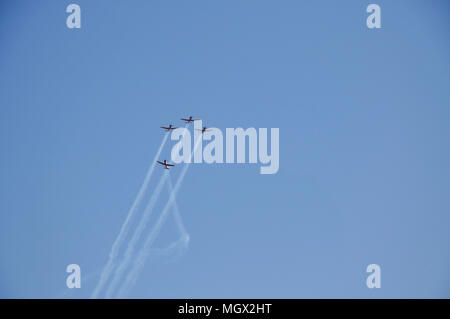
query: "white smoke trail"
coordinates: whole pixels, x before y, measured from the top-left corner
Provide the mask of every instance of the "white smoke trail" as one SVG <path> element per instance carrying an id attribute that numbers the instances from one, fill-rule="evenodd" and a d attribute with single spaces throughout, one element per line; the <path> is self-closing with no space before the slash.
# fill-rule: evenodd
<path id="1" fill-rule="evenodd" d="M 183 223 L 176 200 L 171 203 L 173 207 L 173 215 L 177 228 L 180 233 L 180 238 L 177 240 L 171 243 L 165 248 L 157 248 L 151 249 L 150 253 L 154 256 L 168 256 L 173 255 L 173 252 L 177 252 L 174 258 L 177 258 L 184 254 L 188 246 L 189 242 L 189 235 L 186 230 Z M 170 174 L 168 174 L 167 185 L 168 183 L 169 196 L 173 191 L 173 186 Z M 122 287 L 119 291 L 117 298 L 124 298 L 126 288 Z"/>
<path id="2" fill-rule="evenodd" d="M 177 226 L 182 238 L 185 238 L 185 240 L 189 241 L 189 236 L 186 230 L 182 221 L 181 217 L 176 200 L 174 200 L 173 203 L 173 215 Z M 173 186 L 171 176 L 170 178 L 170 174 L 168 180 L 169 194 L 173 192 Z"/>
<path id="3" fill-rule="evenodd" d="M 174 200 L 172 204 L 173 205 L 172 214 L 179 233 L 179 239 L 174 241 L 163 248 L 152 248 L 150 251 L 149 256 L 155 256 L 153 257 L 162 256 L 170 256 L 172 261 L 173 261 L 182 256 L 186 251 L 188 247 L 190 238 L 184 226 L 178 207 L 176 200 Z M 168 186 L 169 194 L 173 192 L 173 187 L 170 175 L 169 174 L 168 182 Z"/>
<path id="4" fill-rule="evenodd" d="M 121 278 L 122 275 L 130 263 L 135 247 L 151 217 L 154 207 L 160 195 L 162 189 L 167 179 L 168 175 L 168 171 L 165 170 L 162 177 L 159 182 L 149 201 L 139 222 L 138 223 L 137 228 L 128 244 L 127 248 L 125 252 L 123 261 L 120 264 L 114 274 L 113 279 L 109 287 L 106 292 L 106 298 L 111 298 L 114 291 Z"/>
<path id="5" fill-rule="evenodd" d="M 188 163 L 186 163 L 172 191 L 166 204 L 153 229 L 149 234 L 134 263 L 131 270 L 128 274 L 126 278 L 124 283 L 119 291 L 118 295 L 121 296 L 125 295 L 134 285 L 142 269 L 150 251 L 150 249 L 162 226 L 167 216 L 168 211 L 171 206 L 175 202 L 175 198 L 178 191 L 184 179 L 186 173 L 192 160 L 192 156 L 197 148 L 197 147 L 202 140 L 202 135 L 200 135 L 197 141 L 191 154 L 191 161 Z"/>
<path id="6" fill-rule="evenodd" d="M 119 253 L 122 244 L 128 233 L 130 221 L 135 212 L 138 207 L 147 188 L 149 182 L 154 170 L 157 161 L 166 142 L 170 132 L 167 132 L 164 137 L 162 142 L 154 159 L 150 166 L 146 176 L 142 185 L 135 200 L 132 205 L 128 213 L 125 221 L 121 228 L 119 234 L 115 240 L 111 249 L 109 256 L 108 261 L 101 274 L 99 282 L 93 292 L 90 298 L 98 298 L 98 296 L 103 287 L 109 278 L 115 266 L 115 263 Z"/>

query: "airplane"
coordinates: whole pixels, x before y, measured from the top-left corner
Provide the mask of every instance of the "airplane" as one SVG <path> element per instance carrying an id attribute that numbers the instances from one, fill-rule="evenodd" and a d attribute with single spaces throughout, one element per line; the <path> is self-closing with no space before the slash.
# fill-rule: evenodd
<path id="1" fill-rule="evenodd" d="M 205 131 L 209 131 L 211 130 L 206 128 L 208 127 L 205 126 L 201 129 L 197 129 L 197 130 L 202 132 L 202 135 Z"/>
<path id="2" fill-rule="evenodd" d="M 186 121 L 184 122 L 188 123 L 199 120 L 200 119 L 193 119 L 191 115 L 190 117 L 186 119 L 187 118 L 181 118 L 181 120 Z"/>
<path id="3" fill-rule="evenodd" d="M 164 126 L 160 128 L 167 130 L 168 131 L 176 129 L 178 127 L 173 127 L 171 123 L 168 127 L 164 127 Z"/>
<path id="4" fill-rule="evenodd" d="M 169 167 L 172 167 L 176 165 L 170 164 L 169 165 L 165 159 L 164 162 L 158 161 L 156 162 L 158 163 L 165 166 L 165 169 L 169 169 Z"/>

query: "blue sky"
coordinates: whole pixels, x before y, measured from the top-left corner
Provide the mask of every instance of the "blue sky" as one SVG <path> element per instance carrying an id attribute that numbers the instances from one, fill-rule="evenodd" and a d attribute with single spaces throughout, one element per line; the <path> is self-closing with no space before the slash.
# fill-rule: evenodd
<path id="1" fill-rule="evenodd" d="M 164 135 L 159 128 L 189 114 L 202 118 L 205 124 L 223 129 L 230 127 L 280 128 L 280 171 L 274 175 L 259 175 L 259 164 L 191 165 L 176 199 L 191 241 L 185 255 L 171 260 L 150 258 L 128 298 L 302 298 L 306 297 L 411 298 L 450 297 L 450 199 L 449 140 L 450 130 L 449 1 L 375 1 L 382 9 L 382 29 L 370 31 L 365 25 L 367 1 L 94 1 L 71 1 L 4 1 L 0 6 L 0 274 L 0 297 L 28 298 L 89 297 L 106 262 L 108 254 Z M 72 31 L 65 26 L 67 4 L 78 3 L 82 11 L 82 29 Z M 82 288 L 75 291 L 66 288 L 66 265 L 76 263 L 82 268 Z M 365 268 L 374 262 L 382 267 L 382 289 L 367 289 Z M 171 218 L 161 231 L 160 245 L 176 238 Z M 163 171 L 157 170 L 150 183 L 154 188 Z M 163 151 L 163 157 L 170 158 L 170 142 Z M 171 171 L 174 181 L 181 169 L 180 165 Z"/>

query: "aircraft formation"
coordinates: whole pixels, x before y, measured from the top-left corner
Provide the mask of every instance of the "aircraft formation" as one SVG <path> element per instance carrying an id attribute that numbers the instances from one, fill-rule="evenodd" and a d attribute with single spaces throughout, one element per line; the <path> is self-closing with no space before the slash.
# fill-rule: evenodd
<path id="1" fill-rule="evenodd" d="M 169 169 L 169 167 L 172 167 L 176 165 L 172 164 L 169 164 L 165 159 L 163 162 L 159 161 L 157 161 L 157 163 L 163 165 L 165 169 Z M 198 120 L 200 119 L 195 119 L 191 116 L 187 117 L 189 118 L 180 118 L 187 124 Z M 167 131 L 169 131 L 177 129 L 179 127 L 175 127 L 171 124 L 168 126 L 161 126 L 161 128 Z M 198 131 L 201 131 L 203 135 L 203 133 L 210 130 L 205 126 L 201 129 L 198 129 Z"/>

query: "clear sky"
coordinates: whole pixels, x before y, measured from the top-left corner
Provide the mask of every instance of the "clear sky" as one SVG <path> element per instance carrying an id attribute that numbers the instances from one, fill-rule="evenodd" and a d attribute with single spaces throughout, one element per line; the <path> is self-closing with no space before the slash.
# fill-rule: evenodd
<path id="1" fill-rule="evenodd" d="M 0 297 L 31 298 L 89 297 L 163 136 L 160 125 L 180 124 L 179 117 L 191 115 L 202 118 L 206 125 L 221 128 L 280 128 L 280 169 L 276 175 L 259 175 L 259 164 L 190 165 L 176 200 L 190 239 L 188 251 L 176 258 L 149 258 L 128 298 L 260 298 L 347 297 L 378 298 L 450 297 L 450 147 L 450 55 L 449 1 L 324 1 L 197 1 L 71 1 L 1 1 L 0 13 Z M 76 30 L 66 28 L 66 6 L 72 2 L 81 5 L 83 28 Z M 79 264 L 82 272 L 82 289 L 66 289 L 66 265 Z M 382 29 L 366 28 L 366 7 L 371 2 L 381 6 Z M 366 288 L 366 266 L 373 263 L 381 265 L 381 289 Z M 173 219 L 168 218 L 154 247 L 177 240 Z M 154 188 L 164 170 L 157 169 L 149 184 Z M 169 159 L 172 142 L 168 142 L 161 157 Z M 174 182 L 182 169 L 181 164 L 170 171 Z"/>

